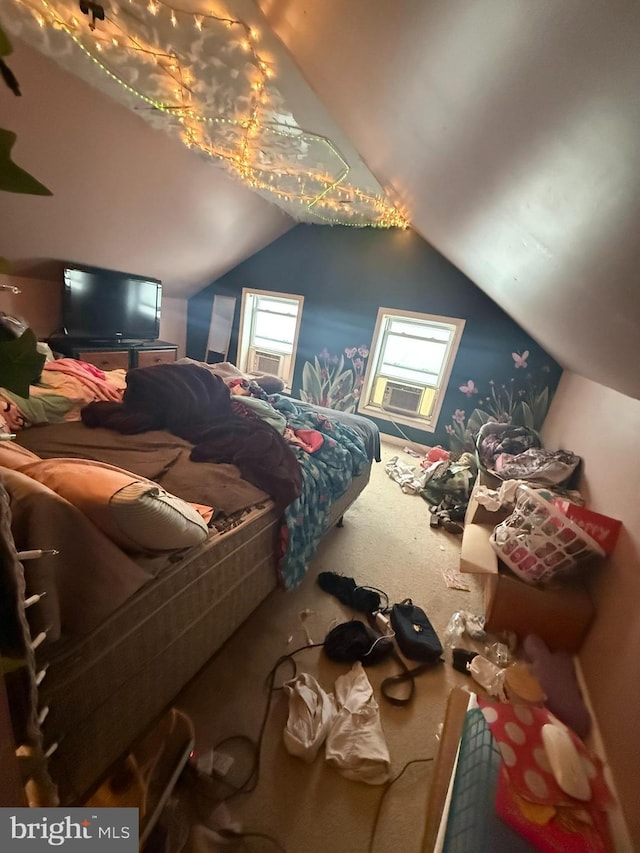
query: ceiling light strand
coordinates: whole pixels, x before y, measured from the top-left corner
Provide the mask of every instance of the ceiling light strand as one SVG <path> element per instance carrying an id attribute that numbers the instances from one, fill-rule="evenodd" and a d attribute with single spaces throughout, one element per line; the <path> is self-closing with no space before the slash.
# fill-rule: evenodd
<path id="1" fill-rule="evenodd" d="M 274 77 L 273 63 L 257 49 L 259 33 L 245 21 L 214 12 L 196 13 L 164 0 L 129 0 L 127 5 L 110 4 L 114 15 L 94 16 L 88 29 L 75 16 L 78 6 L 70 0 L 13 0 L 14 4 L 29 12 L 39 28 L 50 26 L 64 33 L 100 71 L 129 95 L 147 106 L 151 112 L 163 114 L 179 131 L 183 143 L 223 162 L 229 170 L 251 187 L 267 193 L 290 206 L 297 205 L 314 219 L 333 224 L 407 228 L 407 218 L 381 195 L 369 193 L 347 183 L 350 166 L 329 138 L 270 120 L 274 112 L 269 81 Z M 191 50 L 181 55 L 180 42 L 189 31 L 194 39 L 201 39 L 216 27 L 224 27 L 226 44 L 247 54 L 247 58 L 237 62 L 239 70 L 251 66 L 253 78 L 247 77 L 246 97 L 233 102 L 234 115 L 211 115 L 211 105 L 201 99 L 202 84 L 190 63 Z M 130 83 L 123 77 L 123 56 L 152 64 L 154 71 L 137 70 L 131 80 L 150 79 L 157 94 Z M 155 44 L 162 32 L 172 47 Z M 90 0 L 80 0 L 88 9 L 103 8 Z M 146 35 L 145 14 L 155 19 Z M 278 170 L 279 160 L 290 165 Z M 247 105 L 244 118 L 237 112 Z M 128 11 L 134 6 L 142 16 Z M 163 76 L 167 85 L 158 87 Z M 162 30 L 162 15 L 167 22 Z"/>

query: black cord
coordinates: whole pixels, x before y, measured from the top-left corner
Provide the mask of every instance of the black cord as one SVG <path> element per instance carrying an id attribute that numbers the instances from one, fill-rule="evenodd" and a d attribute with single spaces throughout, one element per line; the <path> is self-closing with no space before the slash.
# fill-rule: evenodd
<path id="1" fill-rule="evenodd" d="M 368 853 L 372 853 L 374 847 L 375 837 L 382 808 L 383 803 L 388 792 L 391 788 L 402 776 L 409 767 L 414 764 L 431 762 L 435 759 L 431 756 L 430 758 L 414 759 L 407 762 L 397 776 L 387 782 L 384 787 L 383 792 L 378 802 L 371 831 L 368 849 Z"/>
<path id="2" fill-rule="evenodd" d="M 259 782 L 262 746 L 267 723 L 274 693 L 282 689 L 283 685 L 276 686 L 275 682 L 278 671 L 283 664 L 288 663 L 292 666 L 292 678 L 297 677 L 297 666 L 294 656 L 302 651 L 312 648 L 323 647 L 323 642 L 302 646 L 279 658 L 267 675 L 266 680 L 268 695 L 257 739 L 252 738 L 246 735 L 231 735 L 218 742 L 213 748 L 215 752 L 223 745 L 233 742 L 247 742 L 254 751 L 252 767 L 244 781 L 237 785 L 217 776 L 216 780 L 231 790 L 226 796 L 215 796 L 206 791 L 196 788 L 195 793 L 219 804 L 226 801 L 239 794 L 248 794 L 255 790 Z M 268 841 L 281 853 L 286 853 L 286 849 L 273 837 L 264 833 L 250 831 L 246 832 L 236 832 L 226 829 L 216 829 L 215 831 L 222 837 L 229 840 L 249 838 L 260 838 Z M 207 826 L 207 820 L 200 814 L 203 824 Z"/>
<path id="3" fill-rule="evenodd" d="M 325 643 L 317 643 L 300 647 L 279 658 L 267 675 L 266 680 L 268 695 L 257 739 L 243 734 L 231 735 L 216 743 L 213 748 L 215 752 L 223 746 L 233 742 L 243 742 L 249 744 L 253 752 L 253 760 L 251 768 L 244 781 L 236 785 L 229 781 L 217 776 L 215 780 L 230 789 L 229 793 L 225 796 L 213 796 L 203 791 L 199 792 L 204 796 L 219 803 L 224 802 L 239 794 L 253 793 L 259 783 L 262 746 L 267 723 L 272 703 L 274 693 L 282 689 L 283 685 L 274 686 L 278 671 L 285 663 L 289 663 L 292 667 L 291 679 L 297 677 L 297 666 L 293 656 L 307 649 L 322 647 Z"/>

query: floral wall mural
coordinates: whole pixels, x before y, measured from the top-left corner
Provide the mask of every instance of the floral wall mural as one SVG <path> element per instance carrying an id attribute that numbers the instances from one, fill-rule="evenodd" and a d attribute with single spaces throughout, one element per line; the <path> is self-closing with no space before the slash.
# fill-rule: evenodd
<path id="1" fill-rule="evenodd" d="M 319 355 L 315 356 L 313 362 L 305 362 L 302 374 L 302 387 L 299 394 L 303 401 L 346 412 L 355 412 L 361 393 L 369 350 L 367 346 L 361 345 L 357 347 L 347 347 L 341 355 L 333 354 L 325 347 Z"/>
<path id="2" fill-rule="evenodd" d="M 372 418 L 383 433 L 405 440 L 454 450 L 473 449 L 473 440 L 481 425 L 490 419 L 521 423 L 539 429 L 561 375 L 561 368 L 532 338 L 456 268 L 414 232 L 299 225 L 190 299 L 189 307 L 188 356 L 200 359 L 206 348 L 212 301 L 216 294 L 234 296 L 240 304 L 243 287 L 305 296 L 292 387 L 292 396 L 344 412 L 357 412 L 379 307 L 464 319 L 465 327 L 434 433 L 381 418 Z M 239 322 L 238 308 L 231 337 L 229 360 L 236 356 Z"/>
<path id="3" fill-rule="evenodd" d="M 552 378 L 550 364 L 545 362 L 539 365 L 529 363 L 531 358 L 529 350 L 511 353 L 511 376 L 497 383 L 492 377 L 478 387 L 474 379 L 469 379 L 457 389 L 460 396 L 460 407 L 456 408 L 451 416 L 451 421 L 445 427 L 451 451 L 474 450 L 476 437 L 482 425 L 490 421 L 515 424 L 539 431 L 545 419 L 557 380 Z"/>

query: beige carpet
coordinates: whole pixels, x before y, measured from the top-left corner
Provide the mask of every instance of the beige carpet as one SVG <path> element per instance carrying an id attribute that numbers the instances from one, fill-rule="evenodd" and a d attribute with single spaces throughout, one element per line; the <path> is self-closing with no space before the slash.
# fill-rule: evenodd
<path id="1" fill-rule="evenodd" d="M 294 592 L 275 591 L 181 694 L 175 705 L 190 716 L 195 726 L 197 751 L 203 752 L 227 736 L 237 734 L 257 735 L 266 700 L 264 679 L 277 657 L 306 643 L 305 626 L 314 642 L 321 642 L 332 624 L 348 620 L 353 614 L 314 584 L 319 571 L 332 571 L 356 578 L 357 583 L 384 588 L 392 602 L 408 597 L 424 608 L 441 637 L 453 611 L 461 609 L 481 613 L 481 594 L 472 577 L 470 593 L 446 588 L 442 568 L 458 569 L 460 538 L 429 527 L 428 505 L 419 497 L 407 495 L 386 475 L 383 463 L 395 454 L 410 465 L 415 461 L 395 445 L 383 444 L 383 462 L 374 466 L 371 482 L 346 515 L 343 529 L 335 529 L 326 536 L 304 582 Z M 275 695 L 264 738 L 259 784 L 253 793 L 232 798 L 227 805 L 233 819 L 239 821 L 245 831 L 263 832 L 275 837 L 287 853 L 365 853 L 382 789 L 345 779 L 325 764 L 322 751 L 312 766 L 288 755 L 281 739 L 287 715 L 287 700 L 281 691 Z M 393 707 L 378 696 L 383 727 L 391 755 L 393 777 L 412 759 L 433 757 L 437 750 L 437 734 L 451 686 L 465 684 L 468 679 L 444 663 L 418 679 L 416 700 L 409 708 Z M 432 763 L 412 766 L 386 796 L 373 849 L 378 853 L 394 850 L 415 853 L 420 850 Z M 329 662 L 318 648 L 297 655 L 299 670 L 312 673 L 327 690 L 333 690 L 334 680 L 347 668 Z M 366 670 L 375 689 L 385 676 L 397 672 L 397 664 L 391 661 Z M 252 839 L 242 849 L 268 852 L 277 849 L 266 840 Z M 236 744 L 227 751 L 239 757 L 228 778 L 238 778 L 243 755 Z M 303 625 L 298 615 L 304 610 L 311 611 Z"/>

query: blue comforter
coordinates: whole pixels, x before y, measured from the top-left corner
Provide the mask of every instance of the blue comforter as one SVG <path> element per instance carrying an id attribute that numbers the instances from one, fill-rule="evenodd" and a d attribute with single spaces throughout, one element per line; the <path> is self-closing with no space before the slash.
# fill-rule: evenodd
<path id="1" fill-rule="evenodd" d="M 294 445 L 290 445 L 300 464 L 302 475 L 302 494 L 286 508 L 283 535 L 286 550 L 280 564 L 281 580 L 286 588 L 293 588 L 301 582 L 314 555 L 321 538 L 327 528 L 333 502 L 344 494 L 354 476 L 360 474 L 367 462 L 368 458 L 363 439 L 352 429 L 326 415 L 297 406 L 290 398 L 278 396 L 269 399 L 273 406 L 285 416 L 288 427 L 294 430 L 306 429 L 319 431 L 325 437 L 322 446 L 312 454 Z"/>

